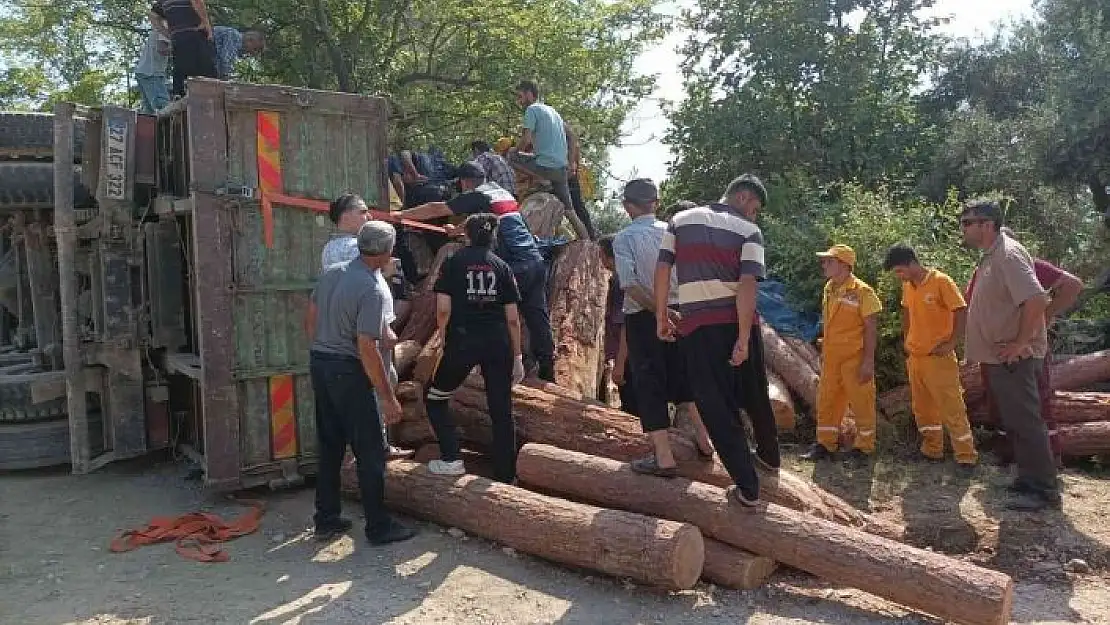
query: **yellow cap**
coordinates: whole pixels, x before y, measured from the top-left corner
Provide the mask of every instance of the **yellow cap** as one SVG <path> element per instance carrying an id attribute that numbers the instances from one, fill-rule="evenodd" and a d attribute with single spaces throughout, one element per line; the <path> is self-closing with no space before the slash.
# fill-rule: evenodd
<path id="1" fill-rule="evenodd" d="M 834 258 L 852 267 L 856 264 L 856 254 L 852 248 L 846 245 L 838 244 L 833 246 L 824 252 L 819 252 L 815 255 L 822 258 Z"/>

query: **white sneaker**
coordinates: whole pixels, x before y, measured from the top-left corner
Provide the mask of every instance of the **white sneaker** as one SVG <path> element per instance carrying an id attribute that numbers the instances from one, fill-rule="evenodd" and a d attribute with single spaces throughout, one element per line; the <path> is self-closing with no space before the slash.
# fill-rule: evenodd
<path id="1" fill-rule="evenodd" d="M 465 474 L 465 467 L 462 460 L 447 462 L 440 459 L 430 460 L 427 466 L 430 472 L 437 475 L 456 476 L 460 476 Z"/>

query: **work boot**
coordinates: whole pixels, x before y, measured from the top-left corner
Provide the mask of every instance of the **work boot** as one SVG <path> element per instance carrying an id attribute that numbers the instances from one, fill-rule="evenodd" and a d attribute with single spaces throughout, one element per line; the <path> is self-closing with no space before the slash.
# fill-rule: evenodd
<path id="1" fill-rule="evenodd" d="M 334 521 L 323 525 L 317 525 L 314 532 L 314 539 L 321 542 L 328 542 L 347 532 L 353 527 L 353 523 L 348 519 L 340 517 Z"/>
<path id="2" fill-rule="evenodd" d="M 372 530 L 367 526 L 366 534 L 368 541 L 373 545 L 380 546 L 412 539 L 417 534 L 416 530 L 391 518 L 378 529 Z"/>
<path id="3" fill-rule="evenodd" d="M 829 450 L 819 443 L 814 443 L 806 452 L 800 455 L 800 458 L 804 460 L 816 461 L 832 459 L 833 455 Z"/>
<path id="4" fill-rule="evenodd" d="M 751 508 L 759 505 L 759 500 L 758 493 L 746 493 L 738 486 L 734 485 L 728 489 L 727 494 L 729 498 L 746 508 Z"/>
<path id="5" fill-rule="evenodd" d="M 552 383 L 555 383 L 555 375 L 553 362 L 540 362 L 538 365 L 537 377 L 541 380 Z"/>

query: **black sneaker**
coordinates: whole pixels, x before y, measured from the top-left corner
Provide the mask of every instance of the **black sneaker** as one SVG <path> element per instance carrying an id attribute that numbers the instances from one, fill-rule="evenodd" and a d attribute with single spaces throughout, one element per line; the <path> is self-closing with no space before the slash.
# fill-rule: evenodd
<path id="1" fill-rule="evenodd" d="M 368 527 L 366 534 L 368 540 L 372 545 L 379 546 L 405 541 L 415 537 L 417 533 L 416 530 L 401 523 L 395 520 L 391 519 L 382 529 L 371 532 Z"/>
<path id="2" fill-rule="evenodd" d="M 353 527 L 353 523 L 349 519 L 343 518 L 339 518 L 334 521 L 326 524 L 316 526 L 314 533 L 315 540 L 322 542 L 330 541 L 347 532 Z"/>
<path id="3" fill-rule="evenodd" d="M 800 455 L 800 458 L 804 460 L 815 461 L 831 459 L 833 455 L 829 450 L 819 443 L 814 443 L 806 452 Z"/>
<path id="4" fill-rule="evenodd" d="M 736 486 L 733 486 L 728 489 L 727 495 L 730 499 L 738 503 L 742 506 L 748 508 L 752 508 L 759 505 L 759 500 L 758 493 L 752 494 L 746 494 L 741 491 L 740 487 Z"/>
<path id="5" fill-rule="evenodd" d="M 555 383 L 555 375 L 553 363 L 539 363 L 537 371 L 537 376 L 540 380 L 552 383 Z"/>

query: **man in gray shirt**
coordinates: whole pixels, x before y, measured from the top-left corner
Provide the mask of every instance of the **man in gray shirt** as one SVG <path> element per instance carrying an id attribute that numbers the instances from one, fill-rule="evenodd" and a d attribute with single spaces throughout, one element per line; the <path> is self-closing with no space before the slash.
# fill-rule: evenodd
<path id="1" fill-rule="evenodd" d="M 388 373 L 388 316 L 391 312 L 391 296 L 384 280 L 378 274 L 390 261 L 396 233 L 390 224 L 380 221 L 369 221 L 357 233 L 358 258 L 330 266 L 321 275 L 309 303 L 306 327 L 310 328 L 310 369 L 315 399 L 318 446 L 318 467 L 315 506 L 315 532 L 318 539 L 327 540 L 350 529 L 352 522 L 340 517 L 340 471 L 347 444 L 351 446 L 357 462 L 357 472 L 366 521 L 365 533 L 371 544 L 380 545 L 407 540 L 416 532 L 393 519 L 384 507 L 384 487 L 386 450 L 382 427 L 401 421 L 402 409 L 395 395 Z"/>

